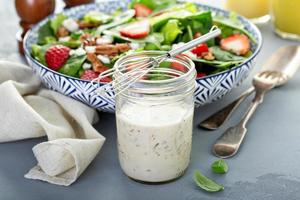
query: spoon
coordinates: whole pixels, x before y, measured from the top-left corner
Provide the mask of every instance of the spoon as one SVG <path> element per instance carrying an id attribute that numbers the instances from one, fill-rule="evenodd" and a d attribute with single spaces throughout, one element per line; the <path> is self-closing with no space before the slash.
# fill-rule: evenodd
<path id="1" fill-rule="evenodd" d="M 249 120 L 255 111 L 259 104 L 263 103 L 263 98 L 265 93 L 270 90 L 275 86 L 282 85 L 288 81 L 296 72 L 300 65 L 300 46 L 292 46 L 288 47 L 283 47 L 276 51 L 266 63 L 264 67 L 266 71 L 259 73 L 254 77 L 253 81 L 253 85 L 255 89 L 256 94 L 249 108 L 246 113 L 242 119 L 237 125 L 230 128 L 217 140 L 213 147 L 213 153 L 217 156 L 223 158 L 227 158 L 232 156 L 236 154 L 247 132 L 246 125 Z M 276 66 L 278 70 L 268 71 L 272 65 Z"/>
<path id="2" fill-rule="evenodd" d="M 285 79 L 278 80 L 276 87 L 280 86 L 286 83 L 289 79 L 293 77 L 300 65 L 300 46 L 286 46 L 282 47 L 276 51 L 264 65 L 260 73 L 270 73 L 274 71 L 287 75 Z M 228 105 L 219 111 L 213 114 L 202 122 L 200 122 L 199 127 L 204 128 L 208 130 L 216 130 L 228 120 L 232 114 L 246 98 L 254 92 L 254 87 L 251 87 L 233 102 Z"/>

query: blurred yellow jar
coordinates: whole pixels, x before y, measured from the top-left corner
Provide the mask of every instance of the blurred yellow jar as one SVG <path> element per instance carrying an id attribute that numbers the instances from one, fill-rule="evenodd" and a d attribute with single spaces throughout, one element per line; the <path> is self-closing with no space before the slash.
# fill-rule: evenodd
<path id="1" fill-rule="evenodd" d="M 287 38 L 300 40 L 300 0 L 271 0 L 271 8 L 272 18 L 274 25 L 276 33 L 283 37 L 283 38 Z"/>
<path id="2" fill-rule="evenodd" d="M 253 22 L 261 23 L 265 22 L 269 20 L 269 15 L 268 17 L 269 11 L 269 0 L 226 0 L 225 2 L 225 6 L 228 10 L 236 12 L 240 14 L 249 19 L 253 20 Z"/>

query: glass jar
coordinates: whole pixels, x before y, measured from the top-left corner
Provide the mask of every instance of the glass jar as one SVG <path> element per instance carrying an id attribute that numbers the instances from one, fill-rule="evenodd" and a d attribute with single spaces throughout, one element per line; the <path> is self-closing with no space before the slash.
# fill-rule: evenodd
<path id="1" fill-rule="evenodd" d="M 189 59 L 185 57 L 178 57 L 176 58 L 171 58 L 162 63 L 160 67 L 167 67 L 171 65 L 174 69 L 179 67 L 183 73 L 180 76 L 167 79 L 161 78 L 153 78 L 153 74 L 146 75 L 150 80 L 140 80 L 124 91 L 116 96 L 116 113 L 119 160 L 121 167 L 127 176 L 139 181 L 150 182 L 163 182 L 175 179 L 182 176 L 189 164 L 192 140 L 192 133 L 194 106 L 194 97 L 196 70 L 193 62 Z M 155 52 L 143 52 L 129 55 L 119 59 L 115 65 L 116 71 L 113 78 L 116 79 L 122 74 L 118 69 L 128 62 L 141 57 L 153 57 L 163 54 L 157 51 Z"/>
<path id="2" fill-rule="evenodd" d="M 269 0 L 246 0 L 248 1 L 242 0 L 226 0 L 225 3 L 225 8 L 231 11 L 233 11 L 238 13 L 251 20 L 252 22 L 256 24 L 260 24 L 268 22 L 270 18 L 269 15 Z"/>
<path id="3" fill-rule="evenodd" d="M 299 27 L 300 19 L 300 0 L 271 0 L 271 13 L 275 31 L 278 35 L 284 38 L 299 40 L 300 40 L 300 25 Z"/>

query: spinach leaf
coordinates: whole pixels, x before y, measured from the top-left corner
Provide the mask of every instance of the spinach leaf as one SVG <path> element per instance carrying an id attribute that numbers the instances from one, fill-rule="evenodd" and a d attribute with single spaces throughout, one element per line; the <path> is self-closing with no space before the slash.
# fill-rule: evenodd
<path id="1" fill-rule="evenodd" d="M 34 44 L 31 48 L 32 56 L 37 60 L 44 65 L 46 65 L 45 59 L 45 55 L 48 48 L 52 46 L 52 44 L 43 45 L 43 46 L 38 45 Z"/>
<path id="2" fill-rule="evenodd" d="M 145 38 L 141 39 L 134 39 L 122 36 L 117 29 L 109 29 L 111 30 L 107 30 L 103 31 L 103 34 L 111 36 L 118 40 L 131 42 L 143 44 L 141 45 L 149 45 L 149 48 L 146 50 L 163 50 L 165 46 L 166 45 L 161 45 L 164 40 L 164 37 L 162 33 L 153 33 L 149 35 Z M 151 49 L 150 47 L 151 45 Z"/>
<path id="3" fill-rule="evenodd" d="M 218 192 L 224 190 L 224 186 L 221 185 L 204 176 L 200 171 L 195 171 L 194 176 L 194 180 L 197 185 L 198 186 L 204 190 L 208 192 Z"/>
<path id="4" fill-rule="evenodd" d="M 189 11 L 185 10 L 179 10 L 177 11 L 171 12 L 167 12 L 157 16 L 150 18 L 150 23 L 153 31 L 155 32 L 160 30 L 162 26 L 163 26 L 171 19 L 176 19 L 178 20 L 183 19 L 194 14 Z"/>
<path id="5" fill-rule="evenodd" d="M 166 25 L 165 24 L 161 30 L 161 31 L 164 36 L 164 44 L 171 45 L 176 39 L 178 35 L 182 33 L 182 32 L 179 26 L 179 21 L 174 19 L 175 20 L 169 20 Z"/>
<path id="6" fill-rule="evenodd" d="M 222 174 L 226 173 L 228 170 L 228 166 L 225 162 L 224 160 L 218 160 L 214 162 L 211 167 L 213 172 L 215 173 Z"/>
<path id="7" fill-rule="evenodd" d="M 105 30 L 107 30 L 123 24 L 127 22 L 132 19 L 135 15 L 135 11 L 131 9 L 121 13 L 118 15 L 114 17 L 113 21 L 104 25 L 98 27 L 96 33 L 98 35 L 99 35 Z"/>
<path id="8" fill-rule="evenodd" d="M 83 64 L 86 59 L 86 58 L 85 54 L 84 56 L 73 56 L 68 59 L 66 64 L 61 68 L 58 71 L 61 73 L 71 76 L 75 76 L 81 68 Z"/>
<path id="9" fill-rule="evenodd" d="M 238 65 L 243 62 L 243 60 L 233 61 L 221 61 L 215 60 L 209 61 L 204 59 L 196 58 L 191 59 L 195 62 L 197 62 L 212 66 L 213 67 L 221 69 L 221 70 L 217 72 L 219 72 L 224 70 L 227 69 L 231 68 Z"/>
<path id="10" fill-rule="evenodd" d="M 237 15 L 233 13 L 234 14 L 231 14 L 229 18 L 219 17 L 221 16 L 215 16 L 213 22 L 214 20 L 214 24 L 218 26 L 221 30 L 221 37 L 225 38 L 235 33 L 242 33 L 248 36 L 253 43 L 257 43 L 256 39 L 246 30 L 245 29 L 244 25 L 238 20 Z"/>
<path id="11" fill-rule="evenodd" d="M 55 19 L 54 17 L 51 21 L 50 19 L 50 26 L 52 29 L 54 34 L 56 34 L 58 30 L 62 24 L 65 19 L 68 18 L 63 14 L 61 13 L 57 15 L 56 14 Z"/>
<path id="12" fill-rule="evenodd" d="M 83 19 L 85 22 L 99 24 L 97 23 L 103 24 L 107 23 L 111 21 L 112 21 L 113 17 L 109 15 L 105 14 L 101 12 L 95 11 L 91 11 L 87 13 L 86 13 L 83 18 Z"/>
<path id="13" fill-rule="evenodd" d="M 72 49 L 78 48 L 81 44 L 82 43 L 78 40 L 69 40 L 71 41 L 62 42 L 60 41 L 55 44 L 60 44 L 66 46 L 70 48 L 74 48 Z"/>
<path id="14" fill-rule="evenodd" d="M 241 61 L 245 59 L 244 57 L 235 55 L 227 51 L 222 50 L 221 48 L 217 46 L 212 46 L 214 47 L 210 47 L 210 49 L 217 60 L 222 61 Z"/>
<path id="15" fill-rule="evenodd" d="M 187 2 L 183 4 L 175 4 L 175 5 L 162 10 L 154 10 L 154 12 L 149 16 L 158 16 L 156 15 L 169 12 L 173 12 L 183 10 L 188 11 L 192 13 L 194 13 L 198 12 L 198 8 L 194 3 L 190 2 Z"/>
<path id="16" fill-rule="evenodd" d="M 45 24 L 40 27 L 38 31 L 38 35 L 37 44 L 42 45 L 46 44 L 47 43 L 46 38 L 52 37 L 56 38 L 55 37 L 54 33 L 51 27 L 51 22 L 50 20 L 45 23 Z"/>
<path id="17" fill-rule="evenodd" d="M 228 69 L 232 67 L 236 66 L 241 63 L 246 59 L 246 57 L 238 56 L 231 53 L 227 51 L 225 51 L 221 49 L 217 46 L 212 46 L 214 47 L 210 47 L 210 49 L 215 57 L 217 59 L 215 60 L 210 61 L 199 58 L 194 58 L 193 61 L 198 62 L 209 65 L 216 68 L 220 68 L 223 70 Z M 215 71 L 218 72 L 220 71 Z"/>
<path id="18" fill-rule="evenodd" d="M 133 8 L 135 4 L 142 4 L 153 10 L 161 10 L 172 5 L 176 4 L 176 0 L 133 0 L 129 6 L 131 8 Z"/>

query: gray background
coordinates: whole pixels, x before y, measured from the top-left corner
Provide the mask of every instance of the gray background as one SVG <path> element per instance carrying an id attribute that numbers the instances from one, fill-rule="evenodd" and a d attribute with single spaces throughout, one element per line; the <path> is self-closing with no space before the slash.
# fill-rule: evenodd
<path id="1" fill-rule="evenodd" d="M 31 150 L 34 145 L 45 140 L 45 138 L 7 143 L 0 144 L 0 200 L 27 199 L 33 200 L 60 199 L 78 199 L 129 200 L 138 199 L 193 200 L 226 199 L 230 200 L 243 199 L 277 200 L 286 199 L 300 199 L 300 102 L 300 72 L 298 72 L 293 80 L 283 87 L 275 89 L 268 94 L 263 105 L 258 110 L 248 127 L 249 131 L 245 141 L 236 157 L 226 160 L 230 169 L 226 175 L 216 175 L 211 172 L 210 165 L 216 158 L 211 153 L 211 147 L 216 138 L 227 128 L 235 123 L 240 119 L 248 104 L 250 99 L 239 109 L 228 123 L 219 130 L 211 132 L 198 129 L 197 123 L 231 101 L 249 86 L 251 82 L 250 76 L 241 87 L 236 89 L 220 101 L 195 110 L 192 158 L 189 168 L 185 175 L 178 180 L 167 184 L 149 185 L 138 183 L 127 178 L 120 169 L 117 158 L 115 117 L 111 114 L 100 113 L 100 122 L 95 126 L 100 133 L 104 135 L 107 139 L 100 153 L 75 184 L 69 187 L 65 187 L 53 185 L 39 181 L 25 179 L 23 176 L 36 162 Z M 0 0 L 0 58 L 17 61 L 23 60 L 17 53 L 17 48 L 14 34 L 18 28 L 18 19 L 14 10 L 13 1 Z M 258 70 L 266 58 L 280 46 L 299 43 L 283 40 L 274 35 L 269 25 L 260 27 L 264 38 L 264 44 L 255 69 L 253 73 Z M 218 193 L 210 194 L 197 188 L 192 181 L 193 171 L 199 169 L 206 175 L 225 185 L 225 191 Z M 212 3 L 221 3 L 217 0 Z"/>

